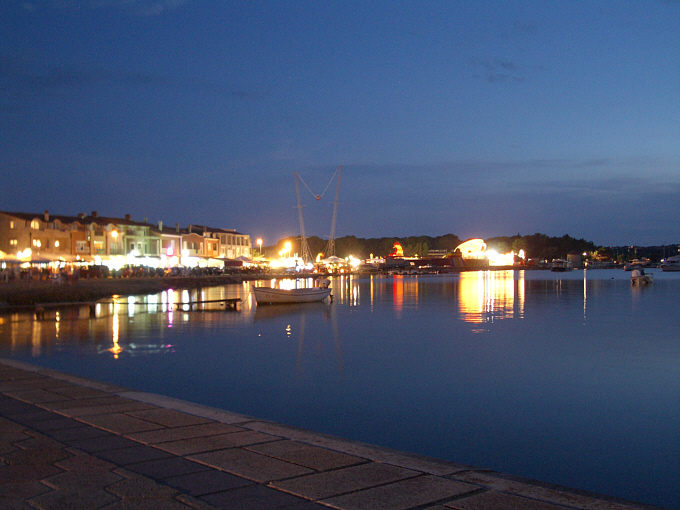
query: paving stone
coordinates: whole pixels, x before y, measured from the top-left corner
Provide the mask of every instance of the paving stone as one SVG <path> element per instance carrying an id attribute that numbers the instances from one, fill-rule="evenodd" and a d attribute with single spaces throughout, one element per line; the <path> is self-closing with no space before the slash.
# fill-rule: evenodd
<path id="1" fill-rule="evenodd" d="M 100 397 L 104 397 L 110 395 L 109 393 L 92 388 L 71 384 L 70 385 L 50 390 L 53 392 L 72 399 L 90 399 Z"/>
<path id="2" fill-rule="evenodd" d="M 93 456 L 75 450 L 73 456 L 67 459 L 54 463 L 55 466 L 70 472 L 84 472 L 109 471 L 117 467 L 116 465 Z"/>
<path id="3" fill-rule="evenodd" d="M 5 418 L 0 418 L 0 434 L 5 435 L 14 432 L 22 432 L 23 428 L 21 425 L 14 422 Z M 2 406 L 2 402 L 0 402 L 0 406 Z"/>
<path id="4" fill-rule="evenodd" d="M 124 499 L 165 499 L 172 498 L 180 492 L 177 489 L 160 484 L 146 477 L 122 470 L 117 470 L 115 472 L 127 477 L 107 487 L 106 490 L 115 495 Z"/>
<path id="5" fill-rule="evenodd" d="M 113 414 L 107 414 L 84 416 L 80 416 L 78 420 L 103 429 L 119 434 L 123 434 L 157 429 L 162 428 L 162 426 L 138 419 L 123 413 L 115 413 Z"/>
<path id="6" fill-rule="evenodd" d="M 29 499 L 53 490 L 45 485 L 37 481 L 31 481 L 33 482 L 17 483 L 0 483 L 0 504 L 9 499 L 24 500 Z"/>
<path id="7" fill-rule="evenodd" d="M 102 489 L 122 480 L 124 477 L 111 471 L 96 471 L 92 472 L 65 472 L 42 480 L 43 483 L 53 488 L 68 491 L 80 491 L 97 490 Z"/>
<path id="8" fill-rule="evenodd" d="M 50 464 L 71 457 L 71 454 L 61 448 L 57 448 L 49 446 L 24 449 L 3 455 L 3 460 L 10 465 L 21 465 Z"/>
<path id="9" fill-rule="evenodd" d="M 259 482 L 267 482 L 312 473 L 310 469 L 242 449 L 229 449 L 190 456 L 189 458 L 243 477 Z"/>
<path id="10" fill-rule="evenodd" d="M 132 416 L 138 418 L 168 427 L 179 427 L 209 423 L 213 422 L 212 420 L 168 409 L 157 408 L 143 411 L 139 411 L 127 413 Z"/>
<path id="11" fill-rule="evenodd" d="M 60 410 L 60 414 L 67 416 L 76 418 L 81 417 L 85 417 L 91 415 L 98 415 L 118 413 L 122 413 L 128 411 L 133 411 L 149 409 L 154 407 L 147 404 L 132 401 L 115 404 L 105 405 L 99 405 L 88 407 L 71 407 Z"/>
<path id="12" fill-rule="evenodd" d="M 458 510 L 560 510 L 564 510 L 565 507 L 512 495 L 493 491 L 486 492 L 472 495 L 443 505 L 446 508 Z"/>
<path id="13" fill-rule="evenodd" d="M 420 475 L 421 473 L 390 465 L 379 463 L 370 463 L 322 473 L 317 473 L 288 480 L 273 482 L 269 485 L 312 500 L 319 500 L 372 487 L 386 484 Z"/>
<path id="14" fill-rule="evenodd" d="M 66 441 L 67 444 L 73 447 L 88 453 L 94 453 L 107 450 L 136 446 L 139 444 L 124 437 L 110 433 L 105 433 L 108 435 L 80 440 L 76 439 L 70 441 Z"/>
<path id="15" fill-rule="evenodd" d="M 74 428 L 55 430 L 45 431 L 45 434 L 56 441 L 64 442 L 76 440 L 81 440 L 110 435 L 112 434 L 107 431 L 78 422 L 79 426 Z"/>
<path id="16" fill-rule="evenodd" d="M 133 500 L 122 500 L 106 506 L 101 509 L 104 510 L 190 510 L 197 507 L 185 504 L 175 499 L 153 499 L 141 500 L 135 499 Z"/>
<path id="17" fill-rule="evenodd" d="M 182 427 L 161 429 L 152 431 L 126 434 L 126 436 L 137 441 L 148 444 L 154 444 L 185 439 L 230 433 L 243 431 L 243 428 L 221 423 L 213 422 L 209 423 Z"/>
<path id="18" fill-rule="evenodd" d="M 173 456 L 168 453 L 146 445 L 138 445 L 131 447 L 98 452 L 96 456 L 121 466 L 141 462 L 166 458 Z"/>
<path id="19" fill-rule="evenodd" d="M 458 479 L 485 487 L 535 500 L 543 501 L 557 505 L 563 505 L 571 508 L 613 510 L 630 510 L 631 506 L 610 501 L 602 500 L 580 493 L 573 492 L 566 488 L 561 489 L 547 487 L 489 473 L 471 471 L 455 476 Z"/>
<path id="20" fill-rule="evenodd" d="M 64 472 L 60 469 L 50 464 L 39 463 L 31 465 L 26 464 L 22 465 L 8 465 L 0 466 L 0 484 L 17 483 L 21 483 L 41 480 L 48 477 Z"/>
<path id="21" fill-rule="evenodd" d="M 32 426 L 42 421 L 47 421 L 55 418 L 54 414 L 44 410 L 32 406 L 31 410 L 7 414 L 4 416 L 20 424 L 27 426 Z"/>
<path id="22" fill-rule="evenodd" d="M 259 485 L 254 485 L 248 487 L 209 495 L 201 497 L 200 499 L 218 508 L 233 510 L 274 510 L 278 509 L 295 510 L 315 510 L 323 508 L 327 508 L 305 500 L 292 495 Z"/>
<path id="23" fill-rule="evenodd" d="M 181 490 L 187 492 L 193 496 L 200 496 L 247 486 L 253 484 L 253 482 L 237 476 L 221 471 L 215 469 L 211 469 L 206 471 L 164 479 L 164 482 L 171 486 Z"/>
<path id="24" fill-rule="evenodd" d="M 42 389 L 32 389 L 28 390 L 7 391 L 3 393 L 9 396 L 25 402 L 32 403 L 52 402 L 57 401 L 66 400 L 69 398 Z"/>
<path id="25" fill-rule="evenodd" d="M 95 510 L 101 508 L 118 500 L 117 497 L 102 490 L 92 491 L 67 491 L 60 490 L 50 492 L 32 499 L 28 501 L 33 507 L 42 510 Z"/>
<path id="26" fill-rule="evenodd" d="M 209 468 L 202 464 L 179 457 L 170 457 L 170 458 L 139 463 L 126 466 L 127 470 L 158 480 L 208 470 Z"/>
<path id="27" fill-rule="evenodd" d="M 220 435 L 215 435 L 157 444 L 154 446 L 177 455 L 187 455 L 248 445 L 279 440 L 277 437 L 252 431 L 244 431 L 242 432 L 236 432 Z"/>
<path id="28" fill-rule="evenodd" d="M 63 409 L 88 408 L 103 406 L 126 404 L 134 403 L 135 402 L 115 395 L 109 395 L 95 398 L 79 399 L 72 399 L 46 403 L 42 403 L 39 405 L 43 408 L 51 410 L 59 411 Z"/>
<path id="29" fill-rule="evenodd" d="M 330 450 L 293 441 L 278 441 L 276 442 L 252 446 L 246 448 L 252 451 L 321 471 L 364 463 L 365 459 Z"/>
<path id="30" fill-rule="evenodd" d="M 323 503 L 345 510 L 405 510 L 413 507 L 436 503 L 440 501 L 478 489 L 478 487 L 430 475 L 426 475 L 381 486 L 367 489 L 353 493 L 324 500 Z"/>
<path id="31" fill-rule="evenodd" d="M 54 418 L 30 424 L 32 428 L 41 432 L 44 432 L 60 430 L 82 427 L 82 423 L 79 422 L 70 418 L 64 417 L 51 413 Z"/>

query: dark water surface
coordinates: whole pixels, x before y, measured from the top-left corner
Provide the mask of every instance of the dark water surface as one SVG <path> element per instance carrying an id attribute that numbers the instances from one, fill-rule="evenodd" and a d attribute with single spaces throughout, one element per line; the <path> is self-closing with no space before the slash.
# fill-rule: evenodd
<path id="1" fill-rule="evenodd" d="M 345 278 L 332 280 L 334 302 L 302 305 L 256 306 L 249 294 L 250 284 L 136 297 L 141 304 L 102 304 L 95 319 L 89 317 L 88 309 L 51 311 L 41 323 L 21 314 L 0 317 L 0 355 L 67 372 L 330 434 L 627 499 L 680 509 L 680 274 L 654 272 L 655 283 L 645 288 L 632 287 L 624 271 L 602 270 L 559 274 L 542 271 L 471 272 L 458 275 Z M 242 297 L 241 312 L 222 312 L 218 303 L 201 312 L 166 305 L 178 301 Z"/>

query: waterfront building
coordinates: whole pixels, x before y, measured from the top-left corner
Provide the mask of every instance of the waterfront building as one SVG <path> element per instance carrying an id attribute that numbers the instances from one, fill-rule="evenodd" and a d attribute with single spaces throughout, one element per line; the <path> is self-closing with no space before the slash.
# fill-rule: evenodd
<path id="1" fill-rule="evenodd" d="M 161 221 L 156 225 L 143 221 L 134 221 L 128 214 L 124 218 L 102 217 L 94 210 L 89 216 L 83 213 L 76 216 L 53 215 L 46 210 L 43 214 L 16 212 L 0 212 L 0 248 L 5 260 L 39 263 L 91 263 L 104 264 L 112 268 L 119 268 L 126 264 L 159 267 L 169 267 L 179 265 L 203 265 L 212 260 L 214 265 L 219 265 L 219 259 L 243 257 L 249 258 L 251 254 L 250 236 L 232 230 L 190 225 L 186 229 L 164 227 Z"/>

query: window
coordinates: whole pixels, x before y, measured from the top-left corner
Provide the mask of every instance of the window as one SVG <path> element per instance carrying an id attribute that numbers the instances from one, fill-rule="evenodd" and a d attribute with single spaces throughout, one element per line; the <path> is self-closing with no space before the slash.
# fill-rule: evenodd
<path id="1" fill-rule="evenodd" d="M 32 241 L 32 245 L 35 247 L 40 248 L 41 246 L 41 241 L 38 239 L 33 239 Z"/>
<path id="2" fill-rule="evenodd" d="M 16 239 L 10 239 L 9 243 L 11 247 L 12 246 L 17 246 L 18 242 L 18 240 Z"/>
<path id="3" fill-rule="evenodd" d="M 87 242 L 85 241 L 76 241 L 76 252 L 79 253 L 86 253 L 88 250 Z"/>
<path id="4" fill-rule="evenodd" d="M 38 220 L 32 220 L 31 224 L 31 228 L 37 230 L 40 228 L 40 224 Z"/>
<path id="5" fill-rule="evenodd" d="M 10 221 L 9 226 L 10 229 L 15 229 L 15 223 L 14 221 Z"/>

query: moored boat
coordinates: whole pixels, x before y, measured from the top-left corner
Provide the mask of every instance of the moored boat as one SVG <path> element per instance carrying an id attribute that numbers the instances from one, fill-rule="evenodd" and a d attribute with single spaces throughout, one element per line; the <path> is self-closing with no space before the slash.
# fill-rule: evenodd
<path id="1" fill-rule="evenodd" d="M 563 259 L 553 259 L 550 265 L 551 271 L 556 272 L 564 272 L 573 270 L 572 264 L 568 261 Z"/>
<path id="2" fill-rule="evenodd" d="M 322 301 L 330 296 L 331 290 L 328 280 L 323 280 L 320 285 L 312 288 L 284 289 L 278 289 L 270 287 L 256 287 L 252 288 L 252 292 L 255 298 L 257 304 L 303 303 L 317 302 Z"/>
<path id="3" fill-rule="evenodd" d="M 676 255 L 668 258 L 664 260 L 660 267 L 662 271 L 669 272 L 673 272 L 680 271 L 680 255 Z"/>
<path id="4" fill-rule="evenodd" d="M 640 268 L 638 269 L 633 269 L 631 275 L 630 279 L 632 285 L 644 285 L 648 284 L 653 283 L 653 275 L 645 273 L 644 269 Z"/>

